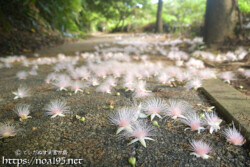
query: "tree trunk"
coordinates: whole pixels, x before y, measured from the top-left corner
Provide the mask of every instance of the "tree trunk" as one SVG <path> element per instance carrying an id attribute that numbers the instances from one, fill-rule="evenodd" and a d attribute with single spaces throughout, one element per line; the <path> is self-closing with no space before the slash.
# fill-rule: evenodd
<path id="1" fill-rule="evenodd" d="M 125 18 L 123 17 L 121 29 L 121 32 L 125 31 L 124 30 L 124 26 Z"/>
<path id="2" fill-rule="evenodd" d="M 234 29 L 238 20 L 237 6 L 238 0 L 207 0 L 206 8 L 205 21 L 204 41 L 208 44 L 210 44 L 215 43 L 213 44 L 223 43 L 226 38 L 234 36 Z"/>
<path id="3" fill-rule="evenodd" d="M 162 11 L 163 1 L 162 0 L 158 0 L 158 4 L 157 15 L 156 30 L 155 31 L 159 33 L 162 33 L 163 31 L 162 15 Z"/>

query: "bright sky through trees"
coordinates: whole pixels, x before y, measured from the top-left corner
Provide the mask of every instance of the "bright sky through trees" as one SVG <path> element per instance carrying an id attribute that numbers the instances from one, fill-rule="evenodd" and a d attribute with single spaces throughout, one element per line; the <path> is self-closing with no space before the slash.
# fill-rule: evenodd
<path id="1" fill-rule="evenodd" d="M 158 0 L 151 0 L 152 3 L 158 3 Z"/>

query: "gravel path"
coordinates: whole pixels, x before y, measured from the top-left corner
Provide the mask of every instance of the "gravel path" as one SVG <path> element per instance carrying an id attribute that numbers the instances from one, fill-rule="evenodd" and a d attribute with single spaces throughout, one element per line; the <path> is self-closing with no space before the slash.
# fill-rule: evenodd
<path id="1" fill-rule="evenodd" d="M 147 141 L 147 147 L 145 148 L 138 142 L 127 147 L 128 139 L 118 139 L 115 133 L 117 127 L 111 124 L 107 117 L 112 110 L 108 109 L 110 102 L 114 103 L 114 109 L 126 106 L 131 106 L 131 92 L 125 92 L 121 86 L 117 86 L 110 94 L 97 93 L 94 87 L 90 87 L 86 88 L 85 92 L 75 94 L 69 91 L 57 91 L 51 84 L 47 84 L 43 81 L 49 73 L 53 72 L 52 65 L 39 65 L 38 76 L 30 76 L 25 80 L 17 80 L 16 73 L 21 70 L 30 71 L 31 67 L 24 67 L 20 63 L 16 63 L 12 68 L 6 68 L 0 69 L 0 100 L 0 122 L 8 122 L 15 125 L 17 129 L 23 130 L 14 137 L 0 140 L 0 156 L 11 159 L 17 158 L 22 160 L 27 159 L 34 166 L 43 163 L 54 164 L 53 157 L 61 158 L 64 157 L 68 160 L 74 159 L 76 164 L 80 160 L 81 165 L 47 165 L 50 166 L 95 166 L 116 167 L 120 166 L 124 167 L 129 166 L 128 159 L 131 155 L 137 158 L 136 166 L 147 167 L 151 167 L 155 166 L 160 167 L 174 166 L 183 167 L 219 167 L 223 166 L 230 167 L 240 167 L 249 166 L 250 162 L 249 153 L 244 147 L 234 146 L 226 142 L 225 137 L 220 133 L 209 134 L 207 130 L 199 134 L 190 130 L 184 131 L 187 126 L 177 121 L 168 119 L 158 120 L 160 126 L 156 130 L 157 136 L 153 137 L 156 141 Z M 189 91 L 182 87 L 173 87 L 163 86 L 153 79 L 147 79 L 147 89 L 153 91 L 154 96 L 160 97 L 166 100 L 173 98 L 183 99 L 192 104 L 197 112 L 201 111 L 201 106 L 196 104 L 201 104 L 206 107 L 210 105 L 203 96 L 197 91 Z M 45 115 L 45 105 L 53 99 L 64 99 L 70 107 L 71 114 L 64 117 L 57 117 L 52 119 Z M 206 160 L 190 155 L 189 141 L 193 139 L 201 139 L 212 145 L 213 151 L 210 153 L 211 159 Z M 20 122 L 18 116 L 12 111 L 17 103 L 26 103 L 31 105 L 31 119 Z M 20 85 L 25 85 L 31 89 L 32 96 L 21 99 L 13 100 L 14 96 L 12 92 L 17 90 Z M 153 59 L 160 59 L 166 64 L 173 64 L 173 62 L 154 56 Z M 76 118 L 76 115 L 84 116 L 86 120 L 82 122 Z M 221 130 L 229 126 L 223 121 L 221 125 Z M 57 150 L 59 155 L 53 156 L 51 150 Z M 77 66 L 85 64 L 85 61 L 78 61 Z M 121 96 L 115 96 L 115 92 L 120 92 Z M 47 151 L 44 156 L 42 151 Z M 3 165 L 3 158 L 0 161 Z M 86 91 L 90 92 L 89 96 Z M 42 163 L 41 159 L 45 159 Z"/>

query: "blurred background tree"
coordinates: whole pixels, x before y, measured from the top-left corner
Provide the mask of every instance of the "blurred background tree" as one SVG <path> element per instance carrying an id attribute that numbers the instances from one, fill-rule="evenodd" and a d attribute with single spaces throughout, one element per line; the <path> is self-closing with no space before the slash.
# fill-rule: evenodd
<path id="1" fill-rule="evenodd" d="M 163 28 L 162 17 L 162 11 L 163 1 L 162 0 L 158 0 L 157 14 L 156 19 L 157 19 L 156 24 L 156 32 L 161 33 L 163 32 Z"/>
<path id="2" fill-rule="evenodd" d="M 6 32 L 10 32 L 16 29 L 22 30 L 37 31 L 56 30 L 67 36 L 78 37 L 89 32 L 98 31 L 112 32 L 123 31 L 132 31 L 136 32 L 145 31 L 156 32 L 157 12 L 158 0 L 75 0 L 68 1 L 62 0 L 9 0 L 11 1 L 0 0 L 0 30 Z M 206 4 L 206 0 L 159 0 L 162 4 L 162 19 L 158 19 L 158 21 L 163 23 L 163 32 L 176 32 L 190 34 L 191 31 L 196 35 L 201 35 L 204 19 Z M 239 0 L 238 2 L 240 10 L 244 16 L 249 16 L 250 8 L 249 0 Z"/>
<path id="3" fill-rule="evenodd" d="M 243 26 L 242 13 L 240 9 L 240 7 L 243 11 L 243 13 L 248 12 L 249 8 L 249 5 L 245 2 L 247 1 L 242 1 L 234 0 L 207 0 L 206 8 L 205 23 L 204 39 L 207 44 L 217 44 L 222 43 L 226 40 L 230 38 L 232 38 L 240 32 L 238 31 L 242 31 Z"/>

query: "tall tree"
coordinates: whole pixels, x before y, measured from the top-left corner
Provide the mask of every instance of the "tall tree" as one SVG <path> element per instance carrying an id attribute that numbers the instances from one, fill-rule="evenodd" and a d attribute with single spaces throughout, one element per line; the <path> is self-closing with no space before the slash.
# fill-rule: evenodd
<path id="1" fill-rule="evenodd" d="M 156 28 L 156 32 L 161 33 L 163 32 L 163 28 L 162 17 L 162 12 L 163 0 L 158 0 L 158 4 L 157 15 Z"/>
<path id="2" fill-rule="evenodd" d="M 213 43 L 215 44 L 224 42 L 225 39 L 234 35 L 234 29 L 238 20 L 238 13 L 237 8 L 238 0 L 207 0 L 206 8 L 205 21 L 204 41 L 208 44 L 212 44 Z"/>

